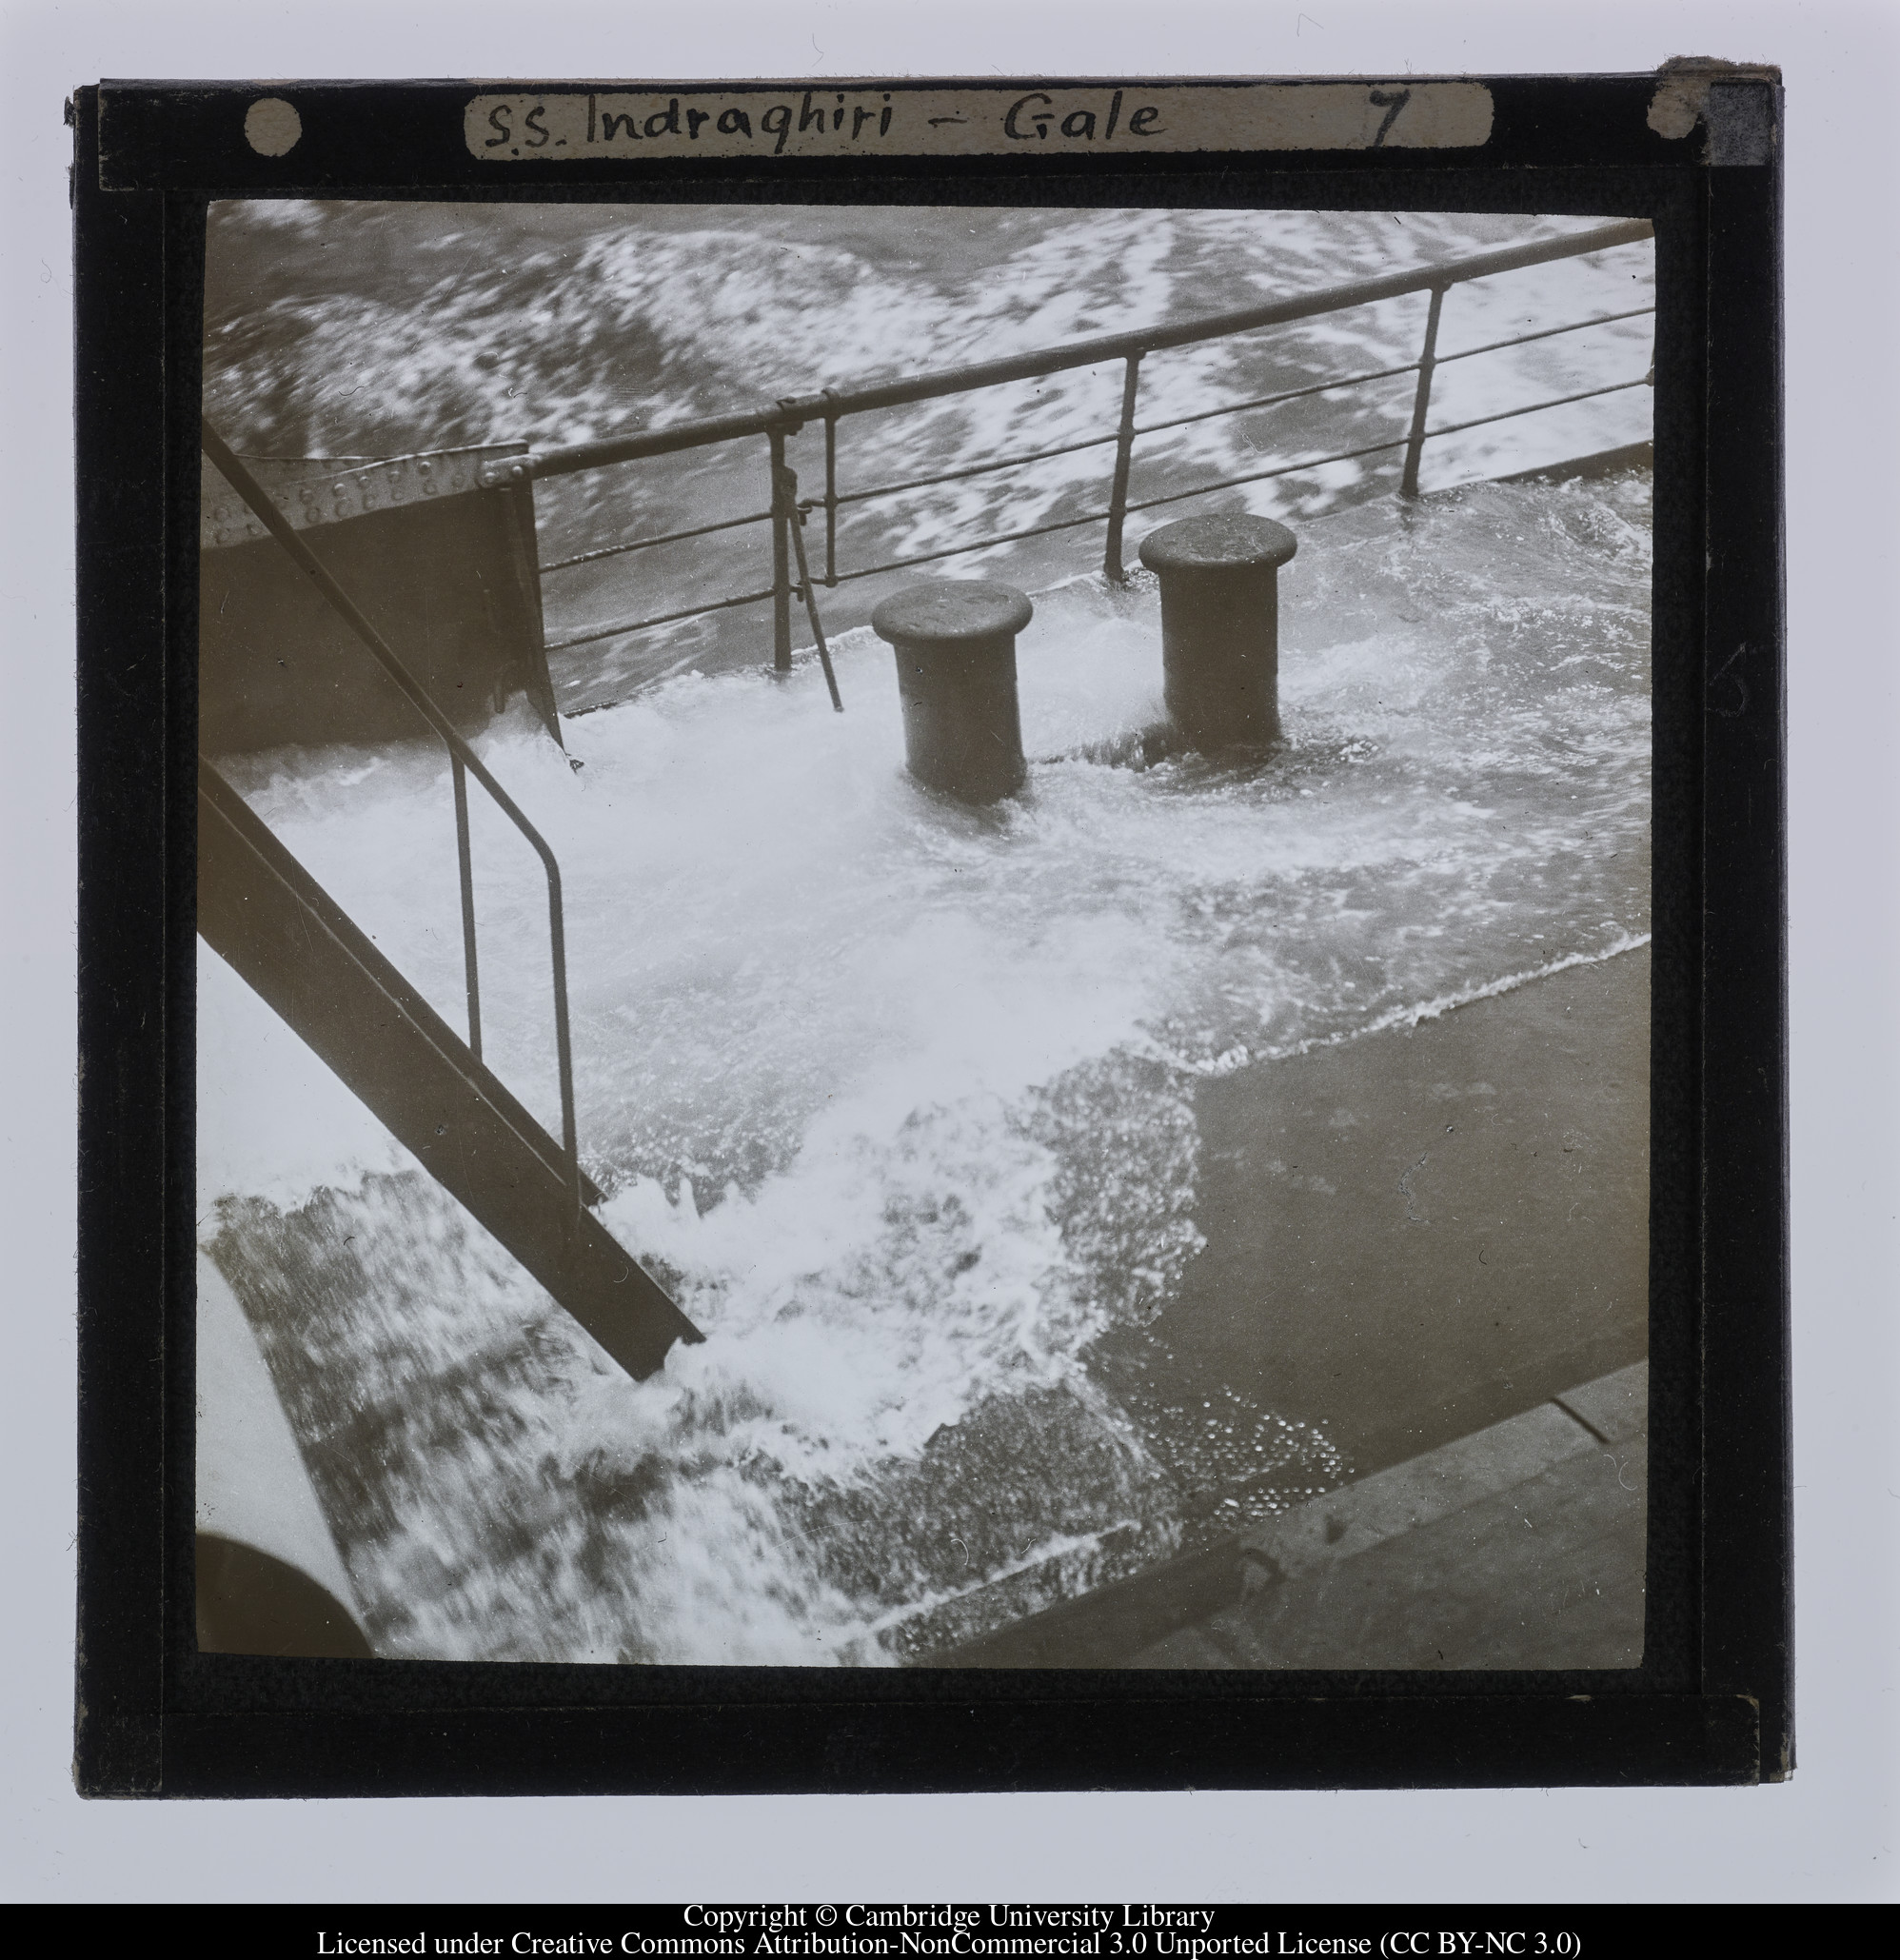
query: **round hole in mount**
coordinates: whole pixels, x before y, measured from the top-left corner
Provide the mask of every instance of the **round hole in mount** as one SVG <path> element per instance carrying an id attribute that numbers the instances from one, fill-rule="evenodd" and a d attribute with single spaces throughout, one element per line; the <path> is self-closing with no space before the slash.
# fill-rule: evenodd
<path id="1" fill-rule="evenodd" d="M 300 115 L 291 104 L 280 98 L 267 97 L 253 102 L 246 112 L 245 137 L 254 151 L 266 156 L 281 156 L 290 150 L 301 138 L 302 127 Z"/>

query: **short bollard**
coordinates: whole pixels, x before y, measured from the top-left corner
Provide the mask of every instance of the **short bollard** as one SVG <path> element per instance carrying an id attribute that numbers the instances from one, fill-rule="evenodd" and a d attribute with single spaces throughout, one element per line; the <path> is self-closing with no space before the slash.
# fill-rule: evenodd
<path id="1" fill-rule="evenodd" d="M 980 582 L 934 581 L 911 587 L 880 604 L 872 615 L 873 631 L 894 645 L 903 717 L 908 769 L 920 782 L 972 802 L 992 802 L 1019 789 L 1026 779 L 1017 689 L 1015 638 L 1034 615 L 1028 597 L 1005 584 Z"/>
<path id="2" fill-rule="evenodd" d="M 1149 534 L 1140 544 L 1140 562 L 1158 576 L 1161 598 L 1165 701 L 1173 723 L 1188 745 L 1202 750 L 1268 745 L 1280 738 L 1277 703 L 1277 568 L 1294 557 L 1297 544 L 1291 530 L 1270 520 L 1238 513 L 1178 520 Z"/>

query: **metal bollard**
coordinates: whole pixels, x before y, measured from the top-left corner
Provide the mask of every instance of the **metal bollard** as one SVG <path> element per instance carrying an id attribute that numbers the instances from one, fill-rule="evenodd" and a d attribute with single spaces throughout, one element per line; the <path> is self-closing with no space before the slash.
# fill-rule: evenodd
<path id="1" fill-rule="evenodd" d="M 1149 534 L 1140 544 L 1140 562 L 1158 576 L 1161 593 L 1165 700 L 1173 722 L 1189 745 L 1201 750 L 1270 744 L 1281 737 L 1277 706 L 1277 568 L 1295 556 L 1297 541 L 1283 525 L 1249 514 L 1201 516 L 1174 522 Z"/>
<path id="2" fill-rule="evenodd" d="M 1029 598 L 1011 586 L 984 582 L 933 581 L 908 588 L 879 604 L 872 616 L 873 630 L 895 647 L 909 772 L 922 783 L 972 802 L 993 802 L 1019 790 L 1026 780 L 1016 681 L 1015 637 L 1034 616 Z"/>

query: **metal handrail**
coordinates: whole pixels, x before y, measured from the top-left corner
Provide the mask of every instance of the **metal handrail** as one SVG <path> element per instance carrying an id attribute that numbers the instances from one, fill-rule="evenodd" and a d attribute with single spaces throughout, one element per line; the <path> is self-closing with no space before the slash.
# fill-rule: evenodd
<path id="1" fill-rule="evenodd" d="M 577 1219 L 585 1200 L 579 1160 L 566 980 L 562 886 L 558 862 L 549 845 L 412 674 L 368 621 L 207 419 L 200 418 L 203 451 L 388 675 L 449 751 L 452 765 L 471 1052 L 481 1059 L 480 1000 L 465 775 L 473 775 L 543 861 L 547 889 L 558 1066 L 563 1120 L 563 1158 Z"/>
<path id="2" fill-rule="evenodd" d="M 544 450 L 528 466 L 534 479 L 549 479 L 762 435 L 769 443 L 773 504 L 768 510 L 656 538 L 626 541 L 550 563 L 547 572 L 760 522 L 773 525 L 774 579 L 768 589 L 584 630 L 548 644 L 554 653 L 770 599 L 775 603 L 775 663 L 782 672 L 790 666 L 790 601 L 800 595 L 811 610 L 810 575 L 792 579 L 789 532 L 810 509 L 825 512 L 825 586 L 1043 535 L 1106 523 L 1104 574 L 1121 581 L 1121 528 L 1126 515 L 1232 487 L 1403 448 L 1400 494 L 1415 497 L 1423 445 L 1435 437 L 1641 385 L 1626 382 L 1441 427 L 1427 426 L 1432 379 L 1436 366 L 1653 312 L 1653 307 L 1634 307 L 1439 356 L 1435 340 L 1444 293 L 1455 285 L 1646 240 L 1654 234 L 1646 220 L 1625 220 L 1571 235 L 1209 316 L 1066 345 L 892 382 L 781 400 L 760 409 Z M 1115 361 L 1126 362 L 1121 412 L 1116 430 L 1058 447 L 865 490 L 839 492 L 835 432 L 841 418 Z M 1145 355 L 1423 291 L 1432 296 L 1418 360 L 1141 426 L 1135 421 L 1140 362 Z M 1405 437 L 1221 480 L 1132 505 L 1127 499 L 1134 441 L 1167 429 L 1409 374 L 1418 374 L 1410 427 Z M 1113 443 L 1117 453 L 1108 509 L 993 535 L 879 565 L 840 573 L 836 562 L 836 512 L 843 506 L 1009 469 Z M 825 494 L 800 503 L 784 453 L 786 439 L 811 421 L 822 421 L 825 439 Z M 789 510 L 783 493 L 787 475 L 793 491 Z"/>

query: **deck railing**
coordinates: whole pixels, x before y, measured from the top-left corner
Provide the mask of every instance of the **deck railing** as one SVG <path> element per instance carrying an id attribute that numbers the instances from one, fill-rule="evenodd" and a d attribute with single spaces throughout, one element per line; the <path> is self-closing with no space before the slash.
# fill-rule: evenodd
<path id="1" fill-rule="evenodd" d="M 823 511 L 823 585 L 827 588 L 1026 539 L 1103 525 L 1105 577 L 1123 580 L 1123 526 L 1129 515 L 1223 490 L 1403 449 L 1400 495 L 1416 497 L 1424 444 L 1485 425 L 1643 386 L 1646 375 L 1438 426 L 1428 424 L 1435 370 L 1462 360 L 1654 312 L 1653 305 L 1605 313 L 1441 355 L 1436 344 L 1444 295 L 1456 285 L 1647 240 L 1653 234 L 1648 221 L 1628 220 L 1560 237 L 1223 313 L 1066 345 L 897 381 L 785 399 L 751 411 L 545 450 L 526 466 L 536 480 L 546 480 L 730 442 L 764 438 L 768 507 L 739 517 L 655 536 L 636 537 L 543 564 L 544 573 L 555 573 L 631 553 L 762 524 L 771 525 L 773 575 L 770 586 L 585 629 L 547 644 L 553 653 L 752 604 L 773 604 L 775 666 L 791 666 L 793 599 L 802 599 L 823 651 L 801 527 L 809 514 Z M 1118 360 L 1125 366 L 1118 426 L 1078 442 L 892 484 L 841 490 L 837 459 L 837 427 L 844 417 L 947 397 Z M 1421 291 L 1431 295 L 1418 359 L 1146 424 L 1138 421 L 1141 362 L 1148 354 L 1363 307 Z M 1203 421 L 1260 409 L 1415 373 L 1417 379 L 1409 428 L 1393 439 L 1222 478 L 1138 502 L 1128 499 L 1134 446 L 1139 439 Z M 836 561 L 840 509 L 1111 445 L 1115 450 L 1105 509 L 985 535 L 932 551 L 841 571 Z M 814 422 L 824 428 L 824 487 L 821 496 L 802 500 L 786 456 L 786 439 Z"/>

